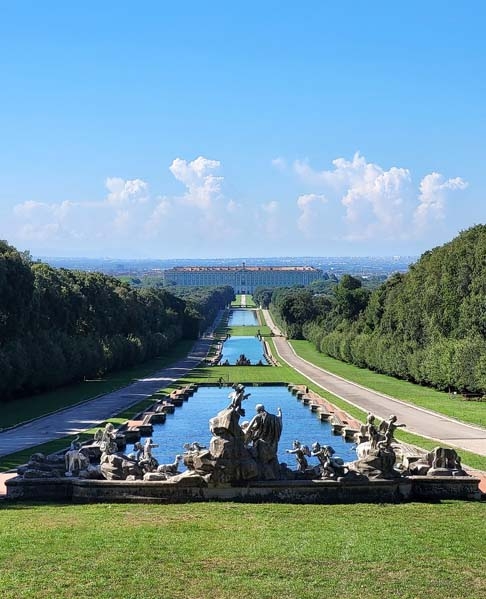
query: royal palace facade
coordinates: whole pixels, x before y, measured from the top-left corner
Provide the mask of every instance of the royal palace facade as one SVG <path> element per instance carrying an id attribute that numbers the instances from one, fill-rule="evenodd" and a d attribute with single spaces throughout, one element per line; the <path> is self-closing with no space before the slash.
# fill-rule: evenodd
<path id="1" fill-rule="evenodd" d="M 306 285 L 323 277 L 323 270 L 308 266 L 247 266 L 243 264 L 242 266 L 193 266 L 175 267 L 164 271 L 165 280 L 167 284 L 174 284 L 184 286 L 213 286 L 230 285 L 238 294 L 245 293 L 251 294 L 258 286 L 271 287 L 285 287 L 299 285 Z"/>

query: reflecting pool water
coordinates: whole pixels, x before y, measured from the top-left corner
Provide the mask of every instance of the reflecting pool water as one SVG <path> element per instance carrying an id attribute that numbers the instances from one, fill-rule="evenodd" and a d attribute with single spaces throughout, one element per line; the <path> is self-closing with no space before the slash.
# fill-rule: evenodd
<path id="1" fill-rule="evenodd" d="M 229 326 L 258 326 L 259 323 L 257 317 L 255 310 L 243 309 L 239 310 L 231 310 L 228 323 Z"/>
<path id="2" fill-rule="evenodd" d="M 322 445 L 332 445 L 336 451 L 336 455 L 347 461 L 356 459 L 354 444 L 345 442 L 342 437 L 333 435 L 329 424 L 322 421 L 288 391 L 286 386 L 268 386 L 256 387 L 248 386 L 245 393 L 252 393 L 243 405 L 247 415 L 239 421 L 249 420 L 255 415 L 255 404 L 262 403 L 269 412 L 276 413 L 278 406 L 283 410 L 283 430 L 279 445 L 278 461 L 287 463 L 291 469 L 296 469 L 295 456 L 284 453 L 286 449 L 292 449 L 292 440 L 297 439 L 310 447 L 316 440 Z M 167 415 L 166 423 L 154 425 L 153 441 L 160 446 L 152 451 L 154 455 L 160 463 L 172 463 L 176 454 L 183 453 L 183 443 L 196 441 L 208 447 L 211 437 L 208 421 L 219 411 L 229 405 L 228 395 L 233 390 L 229 387 L 201 387 L 194 395 L 171 415 Z M 317 465 L 317 458 L 309 458 L 309 465 Z M 132 449 L 128 446 L 127 451 Z"/>
<path id="3" fill-rule="evenodd" d="M 230 365 L 235 365 L 241 354 L 244 354 L 250 361 L 253 366 L 260 361 L 265 364 L 267 363 L 264 357 L 264 350 L 263 343 L 257 337 L 251 336 L 232 336 L 224 342 L 222 348 L 221 364 L 228 360 Z"/>

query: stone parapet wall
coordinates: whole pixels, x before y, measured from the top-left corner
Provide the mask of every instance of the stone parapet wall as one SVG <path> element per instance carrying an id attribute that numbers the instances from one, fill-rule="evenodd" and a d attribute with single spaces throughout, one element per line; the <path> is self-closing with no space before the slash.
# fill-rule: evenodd
<path id="1" fill-rule="evenodd" d="M 88 480 L 72 479 L 61 480 L 37 479 L 24 480 L 18 478 L 7 481 L 7 499 L 22 500 L 72 501 L 78 503 L 115 502 L 152 503 L 177 503 L 215 501 L 270 502 L 302 504 L 396 503 L 410 501 L 422 501 L 451 499 L 476 500 L 480 498 L 479 479 L 468 477 L 436 477 L 419 476 L 393 480 L 371 480 L 367 482 L 341 482 L 332 480 L 255 482 L 240 486 L 229 484 L 211 485 L 201 483 L 199 479 L 187 479 L 184 485 L 169 482 Z"/>
<path id="2" fill-rule="evenodd" d="M 18 500 L 37 500 L 60 501 L 71 501 L 73 496 L 73 488 L 72 479 L 66 478 L 40 478 L 24 479 L 20 476 L 6 481 L 7 493 L 7 499 Z"/>

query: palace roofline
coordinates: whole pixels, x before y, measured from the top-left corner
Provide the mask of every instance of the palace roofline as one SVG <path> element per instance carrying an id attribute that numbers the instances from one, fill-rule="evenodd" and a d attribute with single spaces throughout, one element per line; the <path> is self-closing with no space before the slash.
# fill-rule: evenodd
<path id="1" fill-rule="evenodd" d="M 262 272 L 272 271 L 287 272 L 318 272 L 321 270 L 311 266 L 244 266 L 181 266 L 168 269 L 164 272 L 235 272 L 239 271 Z"/>

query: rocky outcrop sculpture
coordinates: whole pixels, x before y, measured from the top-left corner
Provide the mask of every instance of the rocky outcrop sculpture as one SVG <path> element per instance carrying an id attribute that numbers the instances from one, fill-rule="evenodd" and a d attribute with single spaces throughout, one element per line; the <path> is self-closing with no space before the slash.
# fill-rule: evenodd
<path id="1" fill-rule="evenodd" d="M 408 466 L 407 474 L 413 475 L 442 476 L 469 476 L 464 470 L 461 463 L 461 459 L 454 449 L 441 447 L 436 447 L 433 451 L 427 454 L 420 459 L 412 462 Z"/>
<path id="2" fill-rule="evenodd" d="M 59 478 L 64 475 L 65 467 L 64 458 L 56 455 L 48 456 L 40 452 L 38 452 L 31 455 L 27 464 L 18 468 L 17 473 L 25 479 L 48 478 Z"/>
<path id="3" fill-rule="evenodd" d="M 282 429 L 282 416 L 279 408 L 277 415 L 267 412 L 262 404 L 256 405 L 256 416 L 242 428 L 239 423 L 241 412 L 241 402 L 245 397 L 243 388 L 240 384 L 232 403 L 209 421 L 209 425 L 212 436 L 208 449 L 202 448 L 196 443 L 191 444 L 184 455 L 184 462 L 189 471 L 187 476 L 200 475 L 206 482 L 225 483 L 258 480 L 274 480 L 280 478 L 281 469 L 277 456 L 278 444 Z M 181 477 L 175 477 L 174 482 L 178 481 Z"/>
<path id="4" fill-rule="evenodd" d="M 369 448 L 365 455 L 349 465 L 350 469 L 355 471 L 365 476 L 370 479 L 393 479 L 401 476 L 400 472 L 394 468 L 396 461 L 396 456 L 392 446 L 387 446 L 383 443 L 379 443 L 377 448 Z"/>
<path id="5" fill-rule="evenodd" d="M 186 465 L 200 475 L 206 476 L 208 481 L 221 483 L 228 482 L 257 479 L 259 470 L 255 459 L 245 442 L 245 436 L 239 424 L 239 410 L 229 407 L 219 412 L 209 423 L 212 435 L 209 448 L 192 452 L 185 461 Z"/>

